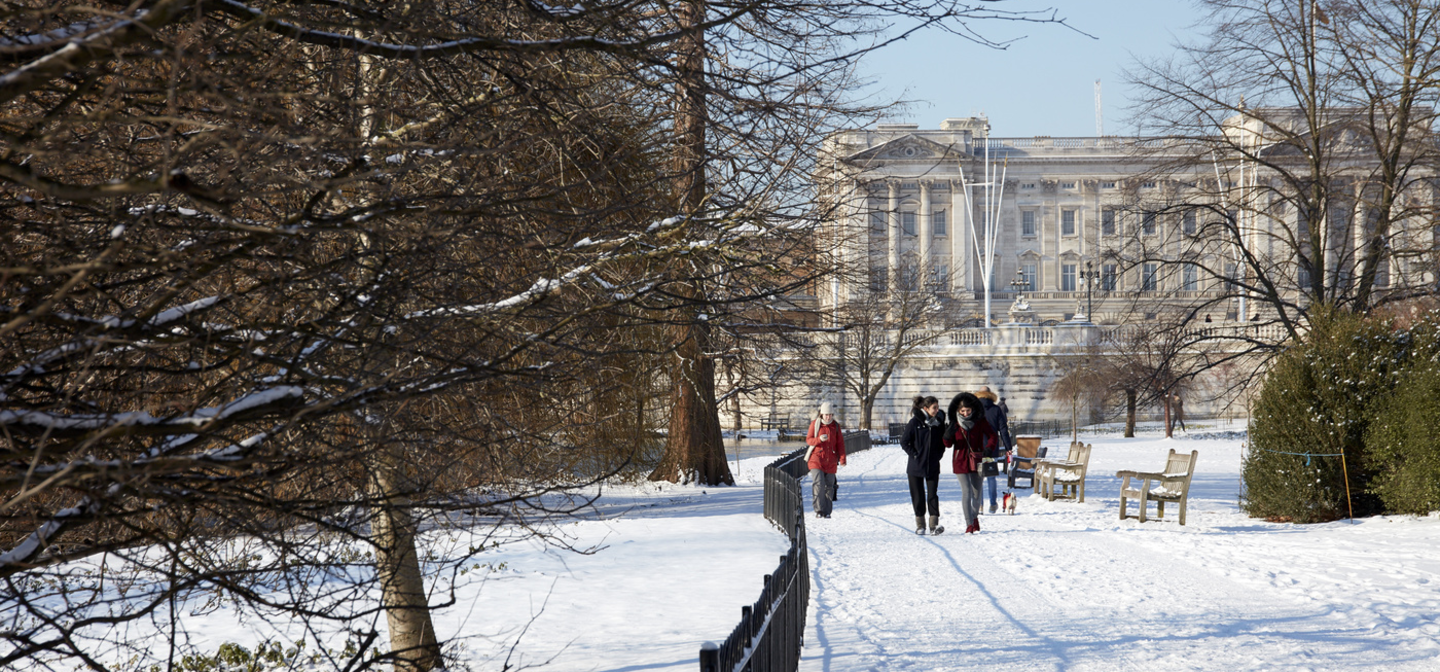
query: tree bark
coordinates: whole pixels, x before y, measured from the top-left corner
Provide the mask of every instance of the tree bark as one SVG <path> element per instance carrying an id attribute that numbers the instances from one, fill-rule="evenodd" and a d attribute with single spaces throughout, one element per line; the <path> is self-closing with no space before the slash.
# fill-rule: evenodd
<path id="1" fill-rule="evenodd" d="M 382 448 L 380 461 L 373 470 L 374 486 L 377 503 L 372 523 L 372 530 L 376 551 L 376 566 L 390 637 L 391 652 L 395 659 L 395 672 L 427 672 L 440 666 L 442 661 L 431 617 L 416 548 L 416 523 L 410 512 L 411 501 L 404 493 L 402 463 L 388 448 Z"/>
<path id="2" fill-rule="evenodd" d="M 674 330 L 675 344 L 672 377 L 672 408 L 665 457 L 648 478 L 656 480 L 714 485 L 734 483 L 725 455 L 715 395 L 715 366 L 710 354 L 711 341 L 709 328 L 700 317 L 698 307 L 684 308 L 687 315 Z M 674 178 L 679 212 L 693 220 L 701 214 L 706 202 L 706 128 L 707 124 L 705 66 L 707 56 L 704 31 L 697 27 L 703 24 L 707 7 L 702 0 L 691 0 L 678 6 L 677 22 L 680 29 L 687 32 L 676 41 L 677 84 L 676 88 Z M 686 283 L 682 291 L 692 306 L 703 305 L 706 298 L 705 289 L 697 279 Z"/>
<path id="3" fill-rule="evenodd" d="M 1124 437 L 1131 438 L 1135 437 L 1137 402 L 1137 392 L 1133 389 L 1127 389 L 1124 391 L 1126 400 L 1126 422 L 1124 432 Z"/>

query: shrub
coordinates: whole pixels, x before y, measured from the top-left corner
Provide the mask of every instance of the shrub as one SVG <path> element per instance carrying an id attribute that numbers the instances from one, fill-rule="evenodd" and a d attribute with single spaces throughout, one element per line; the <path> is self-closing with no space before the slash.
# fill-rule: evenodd
<path id="1" fill-rule="evenodd" d="M 1410 331 L 1410 355 L 1400 377 L 1400 382 L 1391 399 L 1378 405 L 1377 413 L 1365 437 L 1368 467 L 1375 472 L 1370 490 L 1380 498 L 1388 512 L 1423 514 L 1440 508 L 1440 329 L 1434 313 L 1417 322 Z"/>
<path id="2" fill-rule="evenodd" d="M 1250 516 L 1303 523 L 1334 520 L 1349 515 L 1345 475 L 1348 469 L 1350 498 L 1355 516 L 1379 512 L 1380 501 L 1369 489 L 1372 473 L 1367 470 L 1363 450 L 1365 432 L 1380 403 L 1387 403 L 1405 355 L 1405 342 L 1392 333 L 1388 323 L 1336 311 L 1316 310 L 1304 341 L 1276 357 L 1251 412 L 1250 445 L 1241 471 L 1245 488 L 1241 505 Z"/>

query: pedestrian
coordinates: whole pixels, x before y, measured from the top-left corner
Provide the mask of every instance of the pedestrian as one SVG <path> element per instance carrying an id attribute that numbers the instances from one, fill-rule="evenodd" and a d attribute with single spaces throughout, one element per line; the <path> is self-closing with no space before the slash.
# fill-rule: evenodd
<path id="1" fill-rule="evenodd" d="M 824 402 L 819 407 L 818 417 L 812 421 L 807 432 L 806 442 L 808 446 L 806 460 L 812 480 L 812 508 L 817 518 L 830 518 L 834 497 L 837 467 L 846 465 L 846 458 L 842 428 L 836 420 L 830 402 Z"/>
<path id="2" fill-rule="evenodd" d="M 928 530 L 931 535 L 943 534 L 944 527 L 939 524 L 939 510 L 938 487 L 941 459 L 944 452 L 944 423 L 938 398 L 931 396 L 915 396 L 912 405 L 912 416 L 900 441 L 901 448 L 908 454 L 907 471 L 912 506 L 915 518 L 916 534 L 924 535 L 927 529 L 925 517 L 928 509 Z"/>
<path id="3" fill-rule="evenodd" d="M 999 437 L 986 420 L 980 401 L 974 394 L 963 392 L 951 399 L 948 410 L 949 426 L 945 429 L 944 446 L 952 448 L 952 468 L 960 483 L 962 490 L 962 510 L 967 523 L 966 533 L 978 532 L 980 528 L 978 519 L 982 501 L 982 491 L 980 468 L 985 455 L 990 454 L 999 448 Z"/>
<path id="4" fill-rule="evenodd" d="M 996 432 L 1000 441 L 1000 452 L 987 456 L 994 460 L 983 464 L 982 472 L 988 493 L 989 505 L 989 513 L 994 514 L 998 509 L 997 499 L 998 479 L 1001 464 L 1008 464 L 1010 453 L 1014 446 L 1008 424 L 1008 413 L 996 403 L 997 397 L 988 386 L 982 386 L 975 396 L 980 400 L 986 420 Z"/>
<path id="5" fill-rule="evenodd" d="M 1007 419 L 1010 413 L 1005 397 L 1001 396 L 997 404 L 1006 415 Z"/>
<path id="6" fill-rule="evenodd" d="M 1175 424 L 1178 424 L 1182 431 L 1188 432 L 1184 420 L 1184 410 L 1182 398 L 1177 393 L 1172 396 L 1172 412 Z"/>

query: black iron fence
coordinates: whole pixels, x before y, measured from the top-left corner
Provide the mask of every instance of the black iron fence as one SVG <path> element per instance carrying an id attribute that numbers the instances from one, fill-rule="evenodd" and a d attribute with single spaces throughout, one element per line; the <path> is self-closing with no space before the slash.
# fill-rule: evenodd
<path id="1" fill-rule="evenodd" d="M 802 478 L 808 473 L 804 448 L 781 457 L 764 469 L 764 516 L 791 537 L 791 549 L 782 556 L 775 572 L 764 577 L 764 586 L 758 600 L 751 606 L 742 607 L 742 619 L 722 644 L 707 643 L 700 650 L 699 662 L 701 672 L 794 672 L 798 667 L 803 640 L 810 589 L 810 577 L 804 518 Z M 846 433 L 845 442 L 847 455 L 871 448 L 871 440 L 868 431 Z"/>

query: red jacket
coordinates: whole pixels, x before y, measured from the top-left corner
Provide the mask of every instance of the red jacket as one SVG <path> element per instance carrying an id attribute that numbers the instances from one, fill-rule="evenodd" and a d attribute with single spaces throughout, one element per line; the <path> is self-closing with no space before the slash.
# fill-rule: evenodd
<path id="1" fill-rule="evenodd" d="M 971 416 L 975 423 L 969 431 L 961 429 L 958 425 L 953 427 L 953 433 L 948 433 L 943 440 L 944 446 L 955 448 L 952 452 L 952 471 L 957 474 L 966 474 L 978 471 L 978 465 L 981 458 L 994 455 L 999 445 L 999 437 L 984 418 Z"/>
<path id="2" fill-rule="evenodd" d="M 837 420 L 828 425 L 821 425 L 820 419 L 812 421 L 807 432 L 806 444 L 813 447 L 809 454 L 807 465 L 810 469 L 820 469 L 826 473 L 835 474 L 839 465 L 846 463 L 843 431 Z M 823 433 L 828 434 L 828 440 L 822 441 L 818 436 Z"/>

